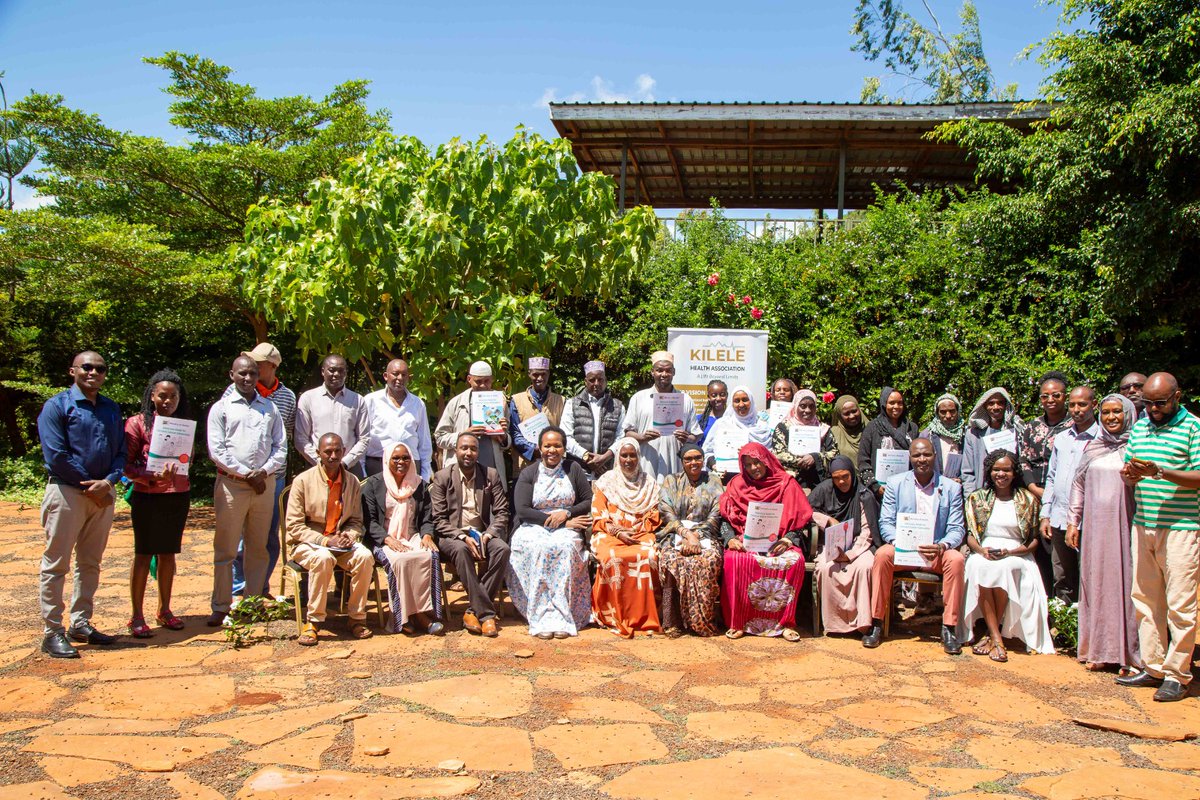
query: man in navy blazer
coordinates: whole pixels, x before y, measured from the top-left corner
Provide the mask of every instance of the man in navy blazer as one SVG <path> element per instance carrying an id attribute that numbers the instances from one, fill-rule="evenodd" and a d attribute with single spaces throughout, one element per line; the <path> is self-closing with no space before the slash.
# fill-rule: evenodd
<path id="1" fill-rule="evenodd" d="M 898 513 L 926 513 L 934 515 L 934 544 L 921 546 L 917 549 L 930 564 L 919 571 L 942 573 L 944 606 L 941 638 L 945 652 L 954 656 L 962 652 L 955 633 L 964 600 L 965 584 L 965 559 L 958 549 L 964 540 L 965 532 L 962 490 L 960 485 L 936 472 L 933 446 L 927 439 L 913 439 L 909 452 L 913 469 L 887 481 L 880 514 L 880 535 L 884 543 L 874 554 L 871 591 L 873 623 L 861 642 L 867 648 L 878 647 L 882 639 L 882 620 L 890 613 L 893 575 L 896 570 L 912 572 L 914 568 L 895 566 L 894 540 Z"/>

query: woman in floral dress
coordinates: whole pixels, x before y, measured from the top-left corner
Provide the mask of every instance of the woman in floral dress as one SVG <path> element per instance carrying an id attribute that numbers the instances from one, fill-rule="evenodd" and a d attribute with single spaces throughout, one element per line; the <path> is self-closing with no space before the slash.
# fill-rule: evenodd
<path id="1" fill-rule="evenodd" d="M 665 478 L 660 489 L 659 512 L 663 524 L 658 533 L 660 572 L 662 583 L 662 620 L 666 635 L 674 639 L 687 629 L 701 636 L 711 636 L 718 633 L 720 587 L 719 582 L 723 554 L 719 534 L 720 520 L 719 502 L 723 489 L 720 476 L 704 469 L 704 454 L 701 447 L 690 443 L 680 450 L 683 472 Z"/>
<path id="2" fill-rule="evenodd" d="M 734 640 L 746 634 L 783 637 L 789 641 L 798 641 L 800 637 L 794 626 L 796 602 L 805 574 L 803 552 L 799 549 L 803 530 L 812 518 L 812 509 L 803 491 L 785 470 L 771 451 L 761 444 L 753 442 L 742 447 L 739 452 L 742 470 L 728 485 L 719 503 L 722 516 L 721 537 L 725 545 L 722 605 L 728 629 L 725 635 Z M 776 540 L 765 553 L 748 552 L 743 541 L 750 502 L 780 503 L 783 507 Z"/>

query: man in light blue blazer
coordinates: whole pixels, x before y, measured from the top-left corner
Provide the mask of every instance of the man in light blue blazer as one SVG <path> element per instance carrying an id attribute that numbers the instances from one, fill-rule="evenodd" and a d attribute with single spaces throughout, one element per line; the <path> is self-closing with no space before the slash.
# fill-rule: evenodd
<path id="1" fill-rule="evenodd" d="M 893 576 L 896 571 L 926 571 L 942 574 L 944 606 L 941 638 L 945 652 L 954 655 L 962 653 L 955 632 L 963 606 L 965 587 L 965 559 L 957 549 L 963 542 L 965 534 L 962 487 L 956 482 L 936 473 L 933 445 L 926 439 L 913 439 L 909 452 L 913 470 L 892 477 L 887 481 L 880 514 L 880 536 L 884 543 L 874 554 L 871 591 L 873 622 L 862 641 L 865 647 L 874 648 L 882 642 L 882 622 L 890 612 Z M 934 517 L 934 544 L 921 546 L 917 549 L 929 564 L 924 568 L 895 567 L 895 541 L 897 518 L 899 513 L 925 513 Z"/>

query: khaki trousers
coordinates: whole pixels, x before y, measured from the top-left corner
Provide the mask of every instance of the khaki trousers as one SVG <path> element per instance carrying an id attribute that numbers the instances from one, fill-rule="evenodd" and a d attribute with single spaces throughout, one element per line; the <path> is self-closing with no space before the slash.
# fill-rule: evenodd
<path id="1" fill-rule="evenodd" d="M 228 613 L 232 603 L 233 564 L 238 552 L 239 542 L 244 542 L 244 573 L 246 587 L 262 587 L 266 584 L 268 563 L 267 538 L 270 533 L 274 504 L 274 494 L 270 485 L 263 493 L 257 495 L 248 483 L 218 475 L 214 488 L 214 505 L 216 524 L 214 544 L 214 578 L 210 609 L 215 613 Z"/>
<path id="2" fill-rule="evenodd" d="M 346 553 L 334 553 L 326 548 L 303 543 L 293 545 L 290 551 L 291 558 L 308 571 L 308 622 L 323 623 L 326 618 L 327 595 L 333 578 L 335 564 L 349 573 L 350 589 L 348 604 L 348 617 L 352 620 L 361 621 L 366 619 L 366 601 L 375 565 L 374 557 L 362 544 L 356 543 L 351 551 Z"/>
<path id="3" fill-rule="evenodd" d="M 1140 652 L 1147 671 L 1153 676 L 1173 679 L 1186 686 L 1191 680 L 1191 661 L 1196 638 L 1198 581 L 1200 577 L 1200 530 L 1172 530 L 1134 525 L 1132 553 L 1133 568 L 1132 599 L 1137 618 Z"/>
<path id="4" fill-rule="evenodd" d="M 46 536 L 40 575 L 40 607 L 45 633 L 64 631 L 63 616 L 65 607 L 63 592 L 66 574 L 70 568 L 72 552 L 75 558 L 71 619 L 72 628 L 90 621 L 93 611 L 95 594 L 99 581 L 101 559 L 106 548 L 114 513 L 113 502 L 101 507 L 86 498 L 82 490 L 67 485 L 48 483 L 41 508 L 41 520 Z"/>

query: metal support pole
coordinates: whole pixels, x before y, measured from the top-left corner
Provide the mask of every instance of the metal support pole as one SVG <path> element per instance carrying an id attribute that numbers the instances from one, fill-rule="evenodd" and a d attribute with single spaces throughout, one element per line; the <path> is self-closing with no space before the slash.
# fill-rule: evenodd
<path id="1" fill-rule="evenodd" d="M 628 153 L 628 145 L 623 143 L 622 147 L 620 171 L 619 194 L 619 211 L 623 216 L 626 206 L 625 198 L 626 194 L 627 163 Z"/>
<path id="2" fill-rule="evenodd" d="M 844 217 L 845 200 L 846 157 L 847 149 L 845 139 L 840 144 L 839 157 L 838 188 L 838 199 L 837 218 L 840 222 Z"/>

